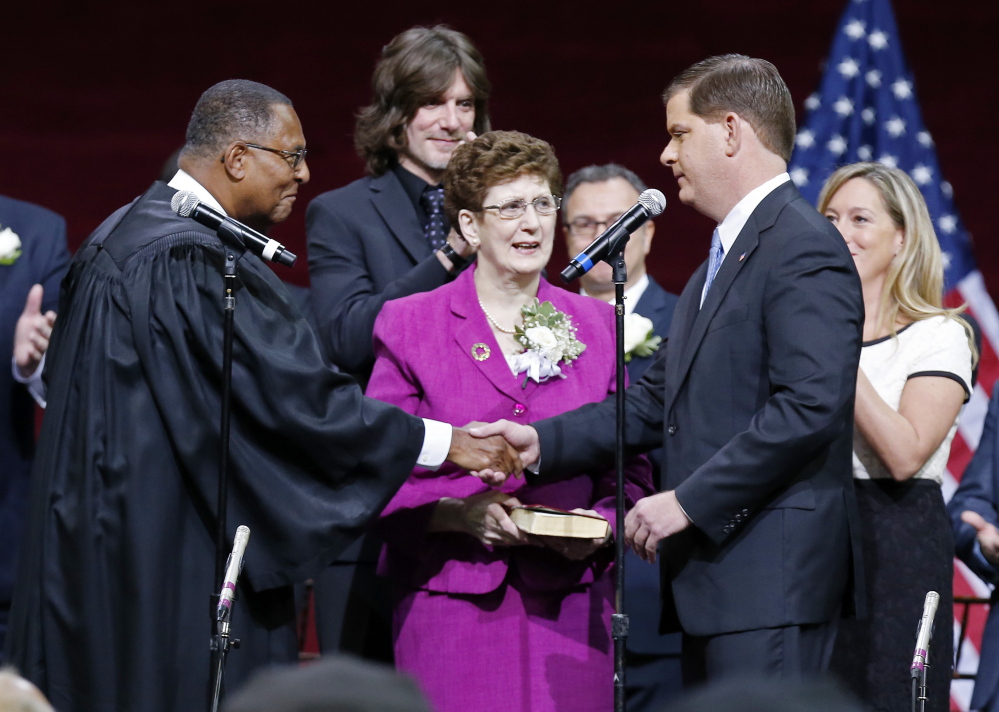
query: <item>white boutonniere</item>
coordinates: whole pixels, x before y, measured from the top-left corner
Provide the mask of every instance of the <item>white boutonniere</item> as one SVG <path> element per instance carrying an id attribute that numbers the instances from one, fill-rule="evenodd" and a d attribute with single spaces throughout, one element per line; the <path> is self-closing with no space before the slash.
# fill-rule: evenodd
<path id="1" fill-rule="evenodd" d="M 18 236 L 11 228 L 7 227 L 0 230 L 0 265 L 11 265 L 21 256 L 22 252 L 21 248 L 22 244 Z"/>
<path id="2" fill-rule="evenodd" d="M 548 301 L 542 303 L 537 298 L 522 308 L 523 325 L 515 327 L 514 338 L 525 350 L 516 355 L 513 368 L 517 374 L 526 373 L 522 386 L 526 387 L 528 378 L 540 383 L 554 377 L 565 378 L 559 364 L 567 364 L 579 357 L 587 347 L 575 337 L 576 329 L 569 316 L 559 311 Z"/>
<path id="3" fill-rule="evenodd" d="M 654 334 L 654 325 L 650 319 L 633 312 L 624 317 L 624 338 L 625 362 L 629 362 L 634 357 L 645 357 L 650 356 L 661 346 L 662 338 Z"/>

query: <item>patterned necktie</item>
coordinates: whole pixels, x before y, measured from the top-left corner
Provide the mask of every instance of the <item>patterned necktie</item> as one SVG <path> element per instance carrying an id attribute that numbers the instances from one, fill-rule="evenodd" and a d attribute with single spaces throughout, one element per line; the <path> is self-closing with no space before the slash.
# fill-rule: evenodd
<path id="1" fill-rule="evenodd" d="M 427 186 L 421 195 L 420 202 L 426 212 L 428 218 L 424 228 L 424 234 L 433 251 L 443 247 L 447 237 L 444 227 L 444 217 L 443 213 L 444 191 L 443 187 Z"/>
<path id="2" fill-rule="evenodd" d="M 701 303 L 702 305 L 714 280 L 721 265 L 724 255 L 724 250 L 717 227 L 713 232 L 711 244 L 707 274 L 703 290 Z"/>

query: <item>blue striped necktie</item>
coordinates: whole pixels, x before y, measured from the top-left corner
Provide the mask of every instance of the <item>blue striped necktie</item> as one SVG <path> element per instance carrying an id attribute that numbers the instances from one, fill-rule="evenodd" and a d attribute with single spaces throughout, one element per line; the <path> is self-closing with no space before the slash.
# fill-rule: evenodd
<path id="1" fill-rule="evenodd" d="M 713 233 L 712 237 L 707 274 L 703 290 L 701 303 L 702 305 L 715 278 L 723 260 L 724 256 L 724 250 L 718 229 L 716 228 Z"/>

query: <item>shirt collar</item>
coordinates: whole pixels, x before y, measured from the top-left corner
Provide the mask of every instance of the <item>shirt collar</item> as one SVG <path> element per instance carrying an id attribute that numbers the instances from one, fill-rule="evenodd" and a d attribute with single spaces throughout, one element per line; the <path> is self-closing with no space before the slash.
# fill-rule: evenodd
<path id="1" fill-rule="evenodd" d="M 648 287 L 650 282 L 648 273 L 644 273 L 632 286 L 627 288 L 624 292 L 624 296 L 625 314 L 628 315 L 634 312 L 635 306 L 644 294 Z M 581 295 L 589 296 L 581 286 L 579 291 Z M 612 298 L 608 302 L 613 304 L 616 299 Z"/>
<path id="2" fill-rule="evenodd" d="M 397 163 L 391 169 L 395 174 L 402 185 L 404 190 L 418 210 L 422 210 L 420 199 L 425 189 L 430 185 L 424 180 Z"/>
<path id="3" fill-rule="evenodd" d="M 778 187 L 791 179 L 787 172 L 783 172 L 754 189 L 741 199 L 717 227 L 725 255 L 726 257 L 753 212 L 764 199 Z"/>
<path id="4" fill-rule="evenodd" d="M 204 203 L 218 211 L 223 215 L 227 215 L 226 211 L 211 193 L 195 179 L 184 171 L 179 169 L 167 185 L 179 191 L 189 191 L 194 193 L 202 203 Z"/>

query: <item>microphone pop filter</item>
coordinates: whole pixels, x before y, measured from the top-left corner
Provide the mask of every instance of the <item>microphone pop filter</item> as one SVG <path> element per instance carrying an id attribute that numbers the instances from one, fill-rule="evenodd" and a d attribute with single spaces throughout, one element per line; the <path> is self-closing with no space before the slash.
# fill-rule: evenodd
<path id="1" fill-rule="evenodd" d="M 171 200 L 171 209 L 182 217 L 189 217 L 201 201 L 194 192 L 183 190 L 176 193 Z"/>
<path id="2" fill-rule="evenodd" d="M 640 194 L 638 201 L 649 213 L 651 218 L 660 215 L 665 209 L 667 202 L 663 193 L 656 189 L 647 189 Z"/>

